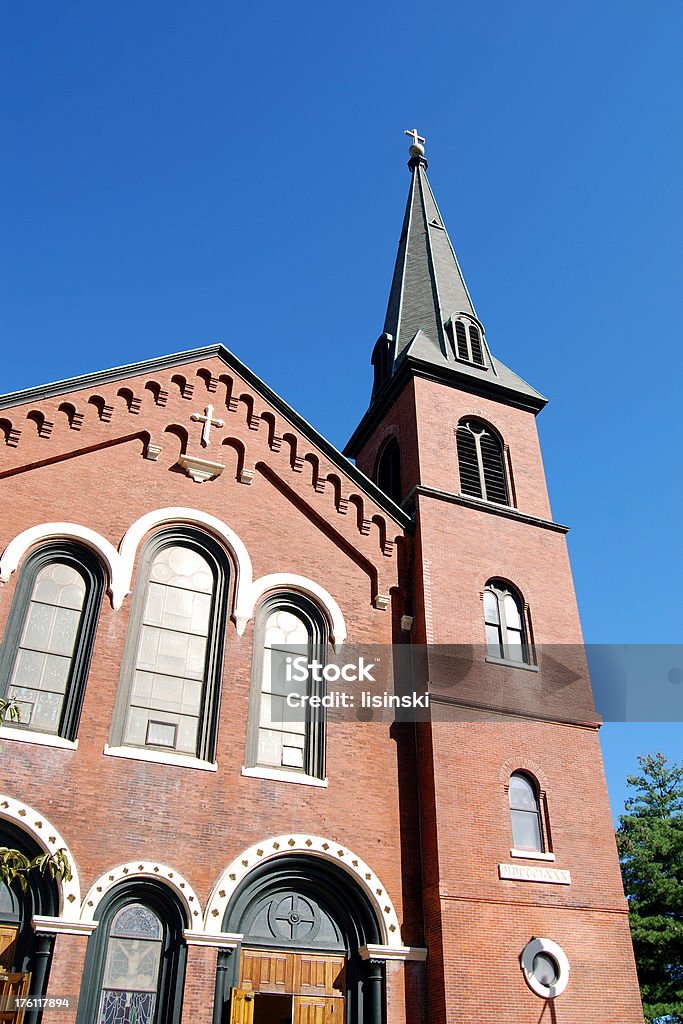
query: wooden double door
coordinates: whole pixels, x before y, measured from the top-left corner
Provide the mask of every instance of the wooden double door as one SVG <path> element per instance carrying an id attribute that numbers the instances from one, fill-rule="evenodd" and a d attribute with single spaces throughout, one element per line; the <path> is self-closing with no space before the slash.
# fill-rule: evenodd
<path id="1" fill-rule="evenodd" d="M 340 954 L 302 953 L 289 951 L 242 948 L 238 987 L 232 991 L 231 1024 L 345 1024 L 346 972 L 346 957 Z"/>
<path id="2" fill-rule="evenodd" d="M 1 924 L 0 929 L 0 1024 L 21 1024 L 24 1017 L 24 1011 L 12 1009 L 12 997 L 28 995 L 31 977 L 30 973 L 13 971 L 12 967 L 17 943 L 19 930 L 18 925 Z"/>

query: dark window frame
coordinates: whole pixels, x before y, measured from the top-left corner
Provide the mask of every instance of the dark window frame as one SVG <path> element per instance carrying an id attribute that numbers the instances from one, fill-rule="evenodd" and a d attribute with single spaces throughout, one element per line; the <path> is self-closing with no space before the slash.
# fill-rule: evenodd
<path id="1" fill-rule="evenodd" d="M 326 716 L 324 707 L 312 708 L 308 703 L 306 710 L 306 733 L 303 768 L 279 767 L 263 763 L 258 758 L 258 752 L 264 654 L 265 626 L 270 615 L 276 611 L 289 611 L 305 619 L 309 628 L 308 658 L 326 665 L 326 655 L 329 638 L 329 624 L 321 609 L 311 600 L 303 595 L 290 591 L 281 591 L 267 596 L 256 610 L 245 758 L 245 767 L 291 773 L 295 779 L 298 774 L 321 780 L 325 779 L 326 759 Z M 325 696 L 325 680 L 317 681 L 311 677 L 308 683 L 309 695 Z"/>
<path id="2" fill-rule="evenodd" d="M 487 637 L 486 641 L 487 657 L 497 660 L 501 660 L 513 665 L 522 665 L 529 666 L 533 664 L 531 645 L 529 641 L 529 631 L 526 606 L 521 594 L 512 584 L 505 580 L 497 578 L 492 578 L 485 584 L 483 595 L 488 593 L 493 595 L 497 603 L 498 615 L 498 622 L 489 622 L 485 604 L 485 597 L 483 597 L 484 610 L 484 626 L 498 629 L 498 651 L 493 652 Z M 505 599 L 509 595 L 515 602 L 520 619 L 521 629 L 520 644 L 522 655 L 522 659 L 511 657 L 511 646 L 508 641 L 508 632 L 510 628 L 507 623 L 505 609 Z"/>
<path id="3" fill-rule="evenodd" d="M 506 463 L 506 450 L 503 440 L 495 429 L 485 421 L 476 417 L 466 416 L 461 419 L 456 428 L 456 445 L 460 477 L 460 489 L 462 494 L 507 507 L 511 507 L 511 492 Z M 484 452 L 481 445 L 486 442 L 488 451 Z M 496 461 L 498 465 L 493 465 L 492 459 Z"/>
<path id="4" fill-rule="evenodd" d="M 88 549 L 79 545 L 65 542 L 43 544 L 29 554 L 21 567 L 0 653 L 0 694 L 6 698 L 11 676 L 16 660 L 37 577 L 42 569 L 55 563 L 66 564 L 75 569 L 84 579 L 86 590 L 66 686 L 58 731 L 53 733 L 32 726 L 6 721 L 6 725 L 19 730 L 27 729 L 48 736 L 56 736 L 71 741 L 76 741 L 106 579 L 104 569 L 97 557 Z"/>
<path id="5" fill-rule="evenodd" d="M 533 853 L 548 853 L 549 831 L 546 827 L 543 795 L 537 779 L 526 770 L 515 770 L 510 776 L 507 787 L 513 849 Z M 538 825 L 539 843 L 539 848 L 525 846 L 515 841 L 515 821 L 514 814 L 523 814 L 535 817 Z M 521 778 L 530 786 L 535 802 L 535 809 L 531 810 L 524 808 L 516 808 L 512 807 L 511 783 L 514 778 Z"/>
<path id="6" fill-rule="evenodd" d="M 187 953 L 187 947 L 183 933 L 189 925 L 180 902 L 169 887 L 153 879 L 134 879 L 117 886 L 104 896 L 97 909 L 98 919 L 97 927 L 88 939 L 76 1020 L 76 1024 L 98 1024 L 105 965 L 112 922 L 120 910 L 131 904 L 142 904 L 154 912 L 161 921 L 163 933 L 161 959 L 153 1024 L 180 1024 Z"/>
<path id="7" fill-rule="evenodd" d="M 124 733 L 138 651 L 151 568 L 156 555 L 166 547 L 177 546 L 189 547 L 207 559 L 214 577 L 214 581 L 200 715 L 195 755 L 197 759 L 213 762 L 216 751 L 219 709 L 229 605 L 234 574 L 232 564 L 226 552 L 210 535 L 188 527 L 179 526 L 165 529 L 153 535 L 147 542 L 141 554 L 136 571 L 132 605 L 118 683 L 116 701 L 110 736 L 112 745 L 176 756 L 192 756 L 161 745 L 124 743 Z"/>

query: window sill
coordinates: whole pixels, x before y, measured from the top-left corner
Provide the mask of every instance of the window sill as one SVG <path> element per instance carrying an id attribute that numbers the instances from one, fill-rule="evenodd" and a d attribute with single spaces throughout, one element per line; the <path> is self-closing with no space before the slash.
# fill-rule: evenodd
<path id="1" fill-rule="evenodd" d="M 485 658 L 486 663 L 494 664 L 506 667 L 518 669 L 525 671 L 538 672 L 539 668 L 537 665 L 531 664 L 499 658 L 487 655 Z"/>
<path id="2" fill-rule="evenodd" d="M 554 862 L 556 858 L 555 854 L 537 851 L 527 851 L 513 847 L 510 851 L 510 857 L 530 859 L 541 861 Z"/>
<path id="3" fill-rule="evenodd" d="M 217 764 L 186 755 L 149 749 L 120 746 L 113 747 L 105 744 L 103 751 L 104 755 L 180 767 L 213 772 L 217 771 Z"/>
<path id="4" fill-rule="evenodd" d="M 302 773 L 261 766 L 247 767 L 243 766 L 241 770 L 241 776 L 261 779 L 322 788 L 328 788 L 328 778 L 321 779 Z"/>
<path id="5" fill-rule="evenodd" d="M 0 726 L 0 739 L 7 739 L 15 741 L 70 750 L 74 750 L 78 748 L 78 740 L 71 741 L 59 736 L 47 733 L 42 733 L 18 727 L 6 726 Z"/>

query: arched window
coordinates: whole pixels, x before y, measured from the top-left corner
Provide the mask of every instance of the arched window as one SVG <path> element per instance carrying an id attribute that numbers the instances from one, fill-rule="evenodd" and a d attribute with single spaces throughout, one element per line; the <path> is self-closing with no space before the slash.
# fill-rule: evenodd
<path id="1" fill-rule="evenodd" d="M 161 884 L 150 881 L 131 884 L 123 889 L 113 890 L 98 908 L 98 926 L 89 939 L 77 1016 L 78 1024 L 179 1024 L 186 953 L 183 932 L 186 922 L 173 894 Z"/>
<path id="2" fill-rule="evenodd" d="M 225 553 L 211 538 L 187 529 L 179 529 L 156 536 L 145 548 L 138 571 L 130 625 L 121 671 L 117 709 L 112 729 L 113 742 L 121 745 L 161 750 L 211 760 L 214 754 L 217 707 L 222 669 L 229 569 Z"/>
<path id="3" fill-rule="evenodd" d="M 313 707 L 307 698 L 324 695 L 324 682 L 320 677 L 322 672 L 309 669 L 310 664 L 325 665 L 328 628 L 324 618 L 316 606 L 304 597 L 296 594 L 281 594 L 268 598 L 259 608 L 256 619 L 247 746 L 247 768 L 259 766 L 271 769 L 302 773 L 315 778 L 325 778 L 325 719 L 323 707 Z M 287 703 L 287 694 L 297 694 L 296 706 Z"/>
<path id="4" fill-rule="evenodd" d="M 402 495 L 401 488 L 400 451 L 398 443 L 395 437 L 391 437 L 382 448 L 376 465 L 375 476 L 375 481 L 380 489 L 396 503 L 400 503 Z"/>
<path id="5" fill-rule="evenodd" d="M 525 629 L 523 604 L 519 595 L 504 581 L 494 579 L 487 582 L 483 597 L 487 648 L 488 656 L 513 662 L 529 663 L 530 653 Z"/>
<path id="6" fill-rule="evenodd" d="M 534 852 L 544 852 L 544 839 L 538 789 L 534 781 L 525 773 L 517 772 L 511 775 L 509 782 L 509 801 L 512 831 L 513 847 L 517 850 L 526 850 Z"/>
<path id="7" fill-rule="evenodd" d="M 55 544 L 40 548 L 28 557 L 21 571 L 7 624 L 0 662 L 0 693 L 19 706 L 19 722 L 5 724 L 75 740 L 104 586 L 104 573 L 99 562 L 85 549 L 65 544 Z"/>
<path id="8" fill-rule="evenodd" d="M 503 446 L 497 435 L 483 422 L 470 418 L 462 420 L 457 426 L 456 436 L 460 475 L 461 493 L 504 505 L 510 505 L 504 463 Z"/>

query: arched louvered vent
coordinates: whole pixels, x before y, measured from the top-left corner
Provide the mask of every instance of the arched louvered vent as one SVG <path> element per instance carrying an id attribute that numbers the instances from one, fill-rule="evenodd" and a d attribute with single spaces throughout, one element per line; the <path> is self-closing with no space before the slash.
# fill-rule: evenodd
<path id="1" fill-rule="evenodd" d="M 453 318 L 446 323 L 446 332 L 454 357 L 461 361 L 471 363 L 478 366 L 485 367 L 484 347 L 480 328 L 474 323 L 465 323 L 470 320 L 466 314 L 462 314 Z"/>
<path id="2" fill-rule="evenodd" d="M 459 320 L 455 322 L 455 329 L 457 346 L 457 350 L 456 354 L 458 358 L 465 360 L 469 358 L 466 333 L 464 324 Z"/>
<path id="3" fill-rule="evenodd" d="M 382 491 L 396 503 L 400 503 L 402 497 L 400 471 L 400 452 L 397 440 L 392 437 L 384 446 L 378 459 L 375 474 L 375 481 Z"/>
<path id="4" fill-rule="evenodd" d="M 461 492 L 481 499 L 482 495 L 481 478 L 476 438 L 465 424 L 460 424 L 457 430 L 457 444 L 460 474 Z"/>
<path id="5" fill-rule="evenodd" d="M 479 365 L 484 365 L 481 337 L 479 330 L 475 325 L 470 325 L 469 332 L 471 351 L 471 357 L 473 362 Z"/>
<path id="6" fill-rule="evenodd" d="M 456 432 L 461 488 L 461 493 L 507 506 L 509 501 L 502 444 L 497 436 L 482 422 L 472 419 L 465 419 L 459 424 Z"/>

